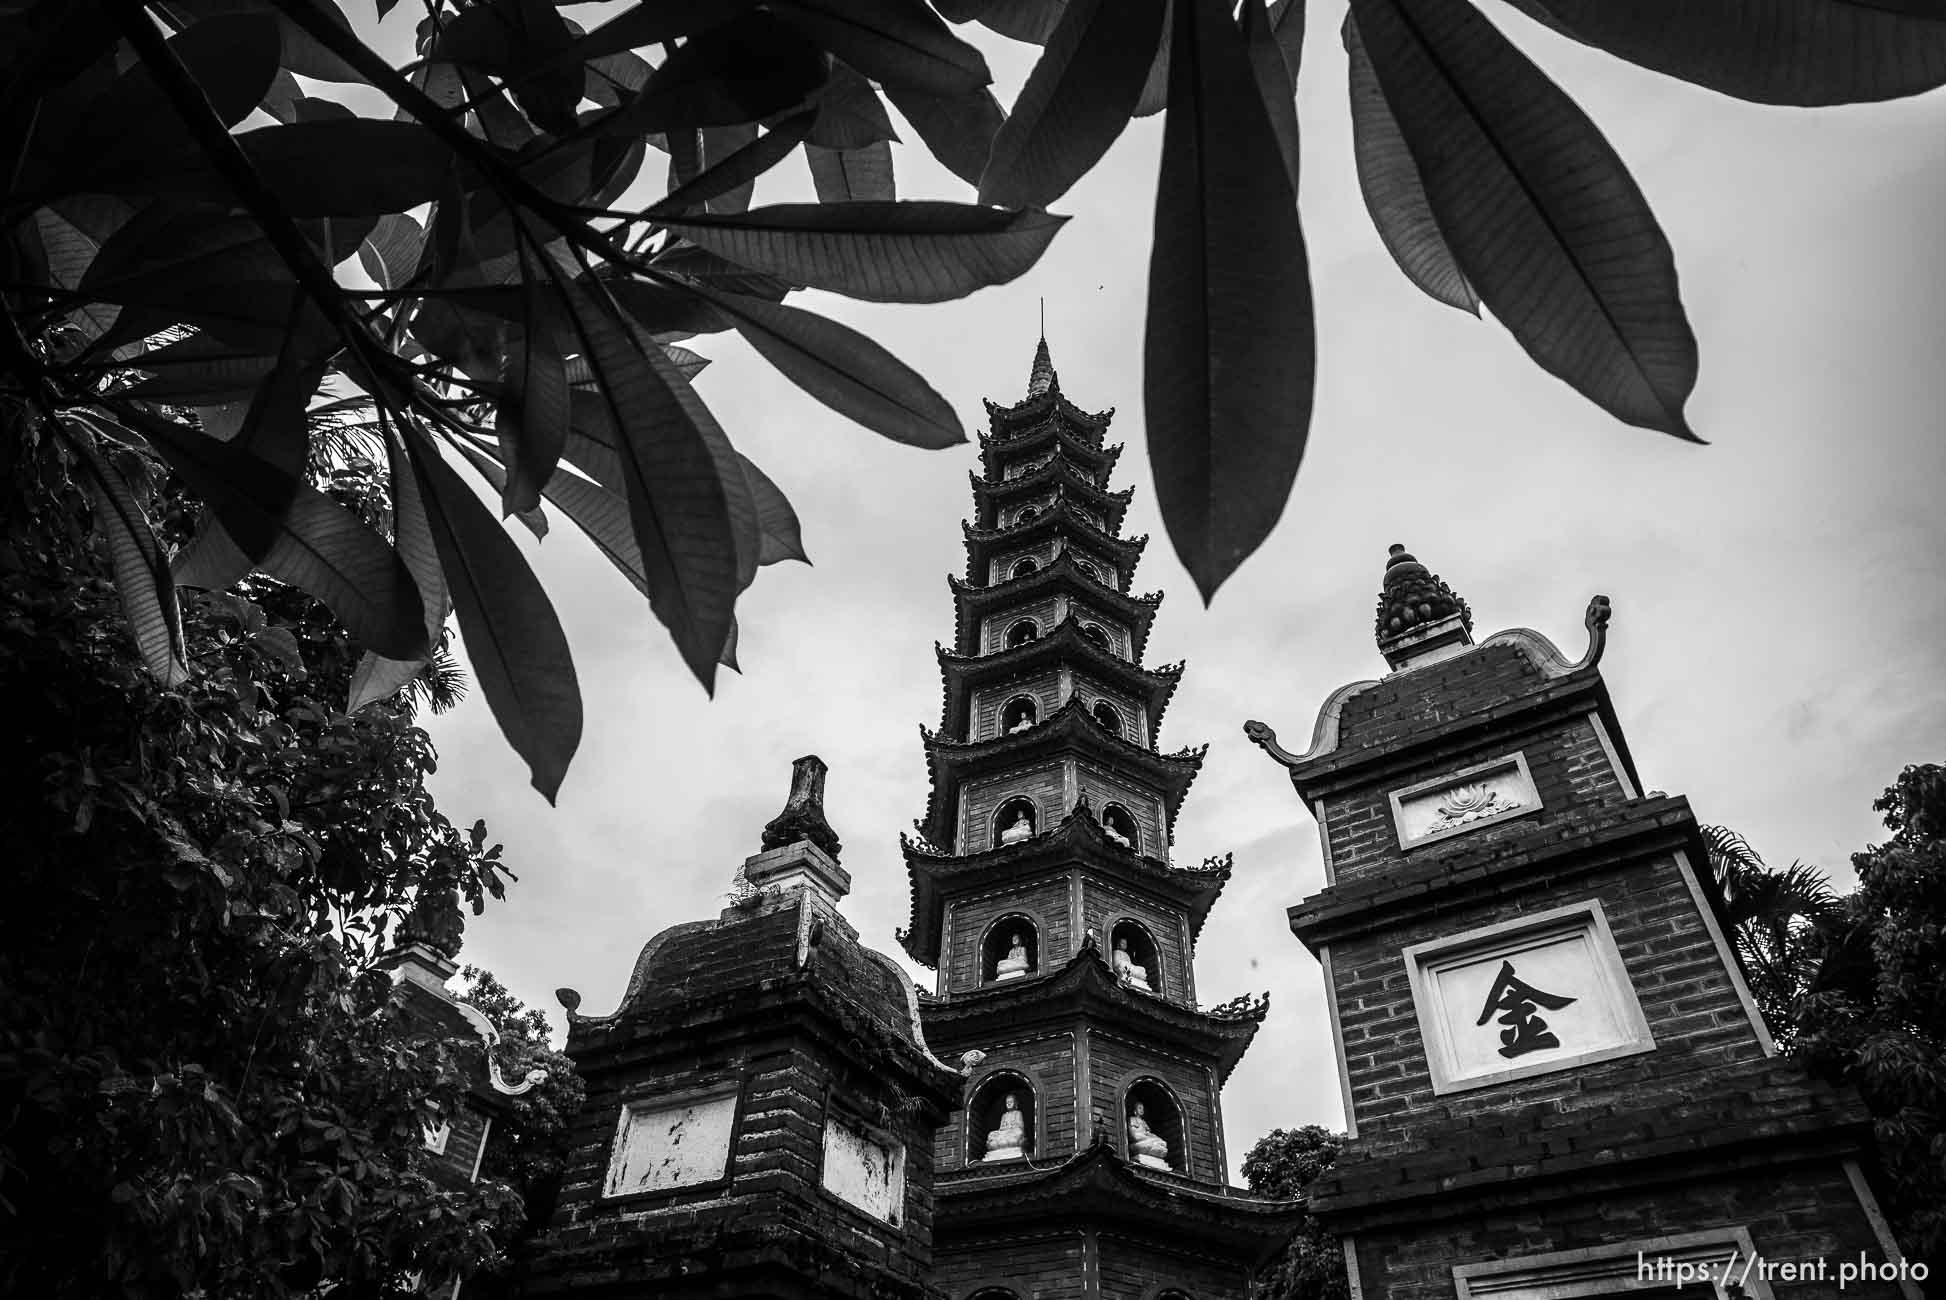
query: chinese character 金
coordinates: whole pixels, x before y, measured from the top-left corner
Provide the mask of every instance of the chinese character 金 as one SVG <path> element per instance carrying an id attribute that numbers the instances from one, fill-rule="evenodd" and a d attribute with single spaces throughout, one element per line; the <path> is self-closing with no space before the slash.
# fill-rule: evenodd
<path id="1" fill-rule="evenodd" d="M 1555 1011 L 1573 1003 L 1577 999 L 1543 992 L 1517 978 L 1512 961 L 1504 960 L 1476 1024 L 1484 1026 L 1496 1011 L 1501 1012 L 1499 1023 L 1507 1027 L 1500 1031 L 1502 1057 L 1512 1058 L 1534 1050 L 1559 1047 L 1561 1042 L 1548 1028 L 1546 1021 L 1536 1014 L 1537 1007 Z"/>

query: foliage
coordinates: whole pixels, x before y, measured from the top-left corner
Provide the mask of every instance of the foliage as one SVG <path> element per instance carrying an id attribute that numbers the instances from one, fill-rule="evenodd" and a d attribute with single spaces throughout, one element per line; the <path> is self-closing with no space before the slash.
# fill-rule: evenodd
<path id="1" fill-rule="evenodd" d="M 1242 1171 L 1249 1188 L 1258 1195 L 1282 1199 L 1302 1199 L 1317 1180 L 1333 1168 L 1345 1137 L 1314 1124 L 1295 1129 L 1275 1129 L 1257 1142 L 1243 1160 Z M 1348 1273 L 1340 1240 L 1324 1231 L 1308 1214 L 1282 1255 L 1256 1278 L 1253 1289 L 1253 1300 L 1350 1300 Z"/>
<path id="2" fill-rule="evenodd" d="M 635 1 L 586 31 L 548 0 L 426 0 L 413 61 L 396 69 L 358 36 L 336 0 L 0 0 L 0 152 L 12 182 L 0 204 L 1 400 L 29 412 L 78 449 L 152 448 L 210 510 L 189 552 L 166 558 L 111 473 L 89 479 L 130 622 L 162 681 L 189 671 L 177 627 L 178 586 L 223 590 L 255 568 L 325 601 L 367 652 L 358 701 L 389 695 L 427 658 L 448 610 L 456 611 L 479 690 L 551 800 L 580 739 L 582 704 L 567 643 L 544 589 L 455 466 L 463 462 L 537 531 L 544 500 L 585 531 L 646 598 L 705 687 L 734 655 L 735 602 L 762 564 L 804 556 L 791 506 L 733 445 L 690 383 L 705 361 L 682 342 L 732 330 L 808 394 L 882 435 L 927 448 L 964 439 L 940 394 L 869 338 L 783 301 L 799 287 L 885 302 L 936 302 L 1019 277 L 1067 220 L 1045 211 L 1100 159 L 1134 116 L 1166 110 L 1150 267 L 1144 398 L 1157 497 L 1171 540 L 1207 600 L 1276 524 L 1302 461 L 1314 388 L 1315 332 L 1301 227 L 1295 82 L 1306 13 L 1296 0 L 809 0 Z M 1440 303 L 1493 314 L 1537 362 L 1621 420 L 1684 437 L 1698 362 L 1667 239 L 1622 162 L 1576 104 L 1493 26 L 1484 0 L 1353 0 L 1344 27 L 1359 183 L 1377 230 L 1407 276 Z M 1762 104 L 1825 105 L 1913 95 L 1946 82 L 1946 0 L 1508 0 L 1558 34 L 1672 76 Z M 308 409 L 349 414 L 380 443 L 400 521 L 388 544 L 303 484 Z M 976 202 L 896 197 L 892 109 L 933 156 L 978 192 Z M 991 94 L 986 60 L 948 25 L 972 23 L 1045 48 L 1008 116 Z M 751 206 L 756 181 L 802 151 L 819 201 Z M 666 156 L 667 185 L 642 177 L 651 151 Z M 375 117 L 314 92 L 332 82 Z M 361 392 L 319 401 L 332 374 Z"/>
<path id="3" fill-rule="evenodd" d="M 1770 868 L 1741 835 L 1722 826 L 1702 827 L 1711 866 L 1724 897 L 1732 942 L 1741 960 L 1749 987 L 1774 1041 L 1787 1050 L 1793 1045 L 1800 1002 L 1809 990 L 1817 972 L 1826 938 L 1821 932 L 1835 921 L 1841 905 L 1822 871 L 1797 861 L 1782 871 Z"/>
<path id="4" fill-rule="evenodd" d="M 114 617 L 117 536 L 92 520 L 87 475 L 113 474 L 119 503 L 162 543 L 182 541 L 195 520 L 177 485 L 147 458 L 34 438 L 0 419 L 14 461 L 0 489 L 0 673 L 27 792 L 0 810 L 12 897 L 0 923 L 0 1293 L 41 1296 L 304 1296 L 327 1278 L 344 1297 L 404 1294 L 488 1262 L 519 1224 L 519 1200 L 499 1183 L 446 1192 L 432 1182 L 422 1141 L 425 1121 L 465 1093 L 462 1058 L 392 1015 L 389 978 L 371 962 L 418 894 L 460 891 L 476 906 L 501 891 L 497 847 L 447 821 L 424 786 L 435 755 L 402 702 L 341 711 L 359 653 L 329 612 L 298 590 L 263 579 L 184 601 L 170 636 L 190 673 L 164 686 Z M 320 479 L 337 507 L 377 516 L 370 468 L 346 462 Z"/>
<path id="5" fill-rule="evenodd" d="M 522 1195 L 530 1227 L 542 1226 L 550 1216 L 570 1147 L 568 1122 L 581 1107 L 585 1091 L 570 1059 L 550 1045 L 550 1028 L 544 1011 L 525 1006 L 490 972 L 468 964 L 460 973 L 466 985 L 460 999 L 483 1012 L 502 1036 L 496 1054 L 502 1076 L 519 1080 L 538 1067 L 545 1076 L 533 1090 L 512 1100 L 510 1116 L 497 1121 L 482 1164 L 481 1177 L 506 1183 Z"/>
<path id="6" fill-rule="evenodd" d="M 1909 766 L 1873 806 L 1883 813 L 1892 839 L 1852 856 L 1860 887 L 1845 899 L 1822 944 L 1820 970 L 1798 1013 L 1796 1052 L 1809 1062 L 1857 1085 L 1873 1116 L 1891 1191 L 1888 1209 L 1901 1242 L 1915 1259 L 1946 1259 L 1946 765 Z"/>

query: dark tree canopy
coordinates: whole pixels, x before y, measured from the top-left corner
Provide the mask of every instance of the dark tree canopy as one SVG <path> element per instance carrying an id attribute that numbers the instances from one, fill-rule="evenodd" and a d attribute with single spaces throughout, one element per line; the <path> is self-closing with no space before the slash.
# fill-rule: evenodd
<path id="1" fill-rule="evenodd" d="M 183 601 L 175 635 L 192 673 L 167 686 L 146 668 L 126 625 L 115 618 L 117 545 L 99 516 L 117 504 L 76 483 L 82 455 L 97 455 L 164 542 L 181 540 L 195 520 L 175 480 L 144 455 L 24 441 L 10 428 L 16 455 L 0 493 L 0 680 L 26 795 L 0 804 L 10 903 L 0 911 L 0 1293 L 51 1297 L 306 1296 L 327 1279 L 346 1297 L 404 1294 L 491 1262 L 521 1228 L 520 1200 L 499 1181 L 446 1192 L 433 1181 L 422 1144 L 427 1124 L 466 1093 L 469 1044 L 430 1037 L 394 1015 L 390 978 L 372 965 L 418 897 L 460 894 L 477 905 L 501 892 L 499 848 L 447 821 L 424 786 L 435 756 L 406 696 L 347 716 L 342 705 L 359 652 L 329 611 L 299 590 L 264 579 Z M 351 516 L 382 518 L 376 466 L 344 456 L 318 482 Z"/>
<path id="2" fill-rule="evenodd" d="M 1282 1199 L 1303 1199 L 1317 1180 L 1333 1168 L 1346 1136 L 1313 1124 L 1294 1129 L 1276 1129 L 1259 1140 L 1246 1155 L 1241 1168 L 1247 1184 L 1255 1194 Z M 1262 1270 L 1253 1285 L 1253 1300 L 1350 1300 L 1348 1272 L 1339 1238 L 1324 1232 L 1308 1214 L 1281 1256 Z"/>
<path id="3" fill-rule="evenodd" d="M 1303 456 L 1317 382 L 1294 90 L 1305 25 L 1303 0 L 726 0 L 718 4 L 627 3 L 590 30 L 550 0 L 355 0 L 349 17 L 337 0 L 0 0 L 0 153 L 12 182 L 0 204 L 0 403 L 75 449 L 144 659 L 164 683 L 187 675 L 178 589 L 225 590 L 253 570 L 299 587 L 331 608 L 363 653 L 351 698 L 383 699 L 419 671 L 451 610 L 483 697 L 551 800 L 579 743 L 583 712 L 568 644 L 545 591 L 468 479 L 476 475 L 527 528 L 565 515 L 638 587 L 703 685 L 736 656 L 735 602 L 763 564 L 805 556 L 791 505 L 731 441 L 694 388 L 697 337 L 734 332 L 809 395 L 883 437 L 934 449 L 964 440 L 958 418 L 927 382 L 866 336 L 786 301 L 804 287 L 876 302 L 935 303 L 1020 277 L 1069 218 L 1049 212 L 1137 116 L 1166 112 L 1149 275 L 1144 401 L 1157 500 L 1173 544 L 1206 600 L 1266 537 L 1282 512 Z M 1519 9 L 1559 36 L 1755 103 L 1814 106 L 1911 96 L 1946 82 L 1946 0 L 1354 0 L 1343 28 L 1358 182 L 1379 235 L 1408 278 L 1438 303 L 1491 314 L 1539 364 L 1620 420 L 1685 438 L 1698 361 L 1669 241 L 1602 131 L 1494 25 Z M 356 421 L 380 439 L 399 524 L 383 538 L 303 483 L 309 411 Z M 207 510 L 190 543 L 160 546 L 114 466 L 124 448 L 159 454 Z M 1045 48 L 1009 112 L 994 98 L 986 59 L 954 29 L 970 25 Z M 902 134 L 966 184 L 956 196 L 900 199 L 890 144 Z M 756 204 L 762 178 L 801 154 L 818 201 Z M 377 21 L 413 34 L 414 58 L 396 68 L 361 37 Z"/>

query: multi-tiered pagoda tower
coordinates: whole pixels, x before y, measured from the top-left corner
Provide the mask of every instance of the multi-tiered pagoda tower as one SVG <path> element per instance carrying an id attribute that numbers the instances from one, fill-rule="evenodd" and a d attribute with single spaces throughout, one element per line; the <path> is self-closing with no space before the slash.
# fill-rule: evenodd
<path id="1" fill-rule="evenodd" d="M 937 1136 L 936 1283 L 949 1299 L 1244 1296 L 1250 1269 L 1282 1244 L 1297 1220 L 1292 1204 L 1258 1200 L 1228 1186 L 1219 1090 L 1262 1022 L 1268 999 L 1241 998 L 1210 1011 L 1198 1008 L 1193 970 L 1194 940 L 1231 871 L 1228 857 L 1183 870 L 1171 864 L 1172 827 L 1204 750 L 1160 751 L 1160 720 L 1183 667 L 1146 668 L 1142 656 L 1160 596 L 1129 593 L 1145 539 L 1120 536 L 1131 493 L 1107 488 L 1120 448 L 1102 444 L 1112 413 L 1088 414 L 1063 397 L 1044 339 L 1034 359 L 1027 398 L 1008 408 L 990 402 L 964 579 L 955 579 L 956 640 L 938 653 L 945 687 L 941 730 L 923 732 L 931 779 L 930 803 L 904 847 L 914 897 L 905 950 L 939 974 L 936 995 L 922 1006 L 925 1033 L 936 1054 L 967 1065 L 966 1107 Z"/>

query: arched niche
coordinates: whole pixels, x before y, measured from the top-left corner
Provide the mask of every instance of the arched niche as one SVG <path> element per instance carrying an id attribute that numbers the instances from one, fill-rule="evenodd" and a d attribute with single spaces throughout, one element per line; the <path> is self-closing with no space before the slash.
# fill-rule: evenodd
<path id="1" fill-rule="evenodd" d="M 1018 1293 L 1006 1287 L 994 1286 L 982 1286 L 967 1295 L 966 1300 L 1019 1300 Z"/>
<path id="2" fill-rule="evenodd" d="M 1117 979 L 1126 986 L 1144 992 L 1160 994 L 1164 987 L 1159 948 L 1147 929 L 1140 922 L 1130 918 L 1123 918 L 1112 927 L 1110 938 L 1110 960 Z"/>
<path id="3" fill-rule="evenodd" d="M 1139 827 L 1132 813 L 1120 804 L 1110 803 L 1104 806 L 1100 820 L 1103 829 L 1111 840 L 1117 840 L 1131 850 L 1139 853 L 1141 849 Z"/>
<path id="4" fill-rule="evenodd" d="M 1022 508 L 1015 514 L 1012 522 L 1015 527 L 1026 525 L 1039 517 L 1040 512 L 1038 508 L 1030 505 Z"/>
<path id="5" fill-rule="evenodd" d="M 1041 968 L 1037 923 L 1025 913 L 1007 913 L 995 921 L 986 933 L 981 946 L 981 983 L 997 983 L 1022 978 L 1039 972 Z"/>
<path id="6" fill-rule="evenodd" d="M 1010 579 L 1016 579 L 1023 578 L 1037 572 L 1040 566 L 1037 560 L 1030 557 L 1021 559 L 1012 566 L 1008 575 Z"/>
<path id="7" fill-rule="evenodd" d="M 1111 639 L 1105 629 L 1095 623 L 1085 623 L 1081 629 L 1082 635 L 1109 653 L 1114 653 L 1114 647 Z"/>
<path id="8" fill-rule="evenodd" d="M 992 827 L 992 841 L 994 845 L 1010 844 L 1029 838 L 1039 831 L 1039 811 L 1034 801 L 1025 795 L 1005 800 L 996 811 Z"/>
<path id="9" fill-rule="evenodd" d="M 1016 622 L 1009 627 L 1006 634 L 1006 644 L 1009 649 L 1019 647 L 1035 640 L 1039 637 L 1039 627 L 1033 619 L 1023 619 Z"/>
<path id="10" fill-rule="evenodd" d="M 1030 1157 L 1036 1151 L 1038 1106 L 1033 1082 L 1018 1071 L 1003 1069 L 990 1073 L 973 1088 L 966 1110 L 967 1164 L 998 1163 Z M 1019 1116 L 1018 1121 L 1006 1118 L 1010 1111 Z M 1011 1139 L 1017 1146 L 1004 1145 Z"/>
<path id="11" fill-rule="evenodd" d="M 1119 711 L 1106 700 L 1096 700 L 1090 710 L 1091 715 L 1097 723 L 1110 733 L 1117 736 L 1125 736 L 1123 720 Z"/>
<path id="12" fill-rule="evenodd" d="M 1098 583 L 1103 581 L 1101 573 L 1097 566 L 1087 559 L 1076 559 L 1074 562 L 1077 569 L 1082 575 Z"/>
<path id="13" fill-rule="evenodd" d="M 1123 1154 L 1128 1161 L 1143 1167 L 1182 1173 L 1188 1171 L 1187 1149 L 1182 1108 L 1173 1091 L 1157 1077 L 1142 1074 L 1130 1080 L 1123 1089 L 1121 1108 Z"/>
<path id="14" fill-rule="evenodd" d="M 1033 696 L 1021 695 L 1008 700 L 1002 707 L 999 721 L 1001 734 L 1010 734 L 1030 728 L 1039 721 L 1039 704 Z"/>

